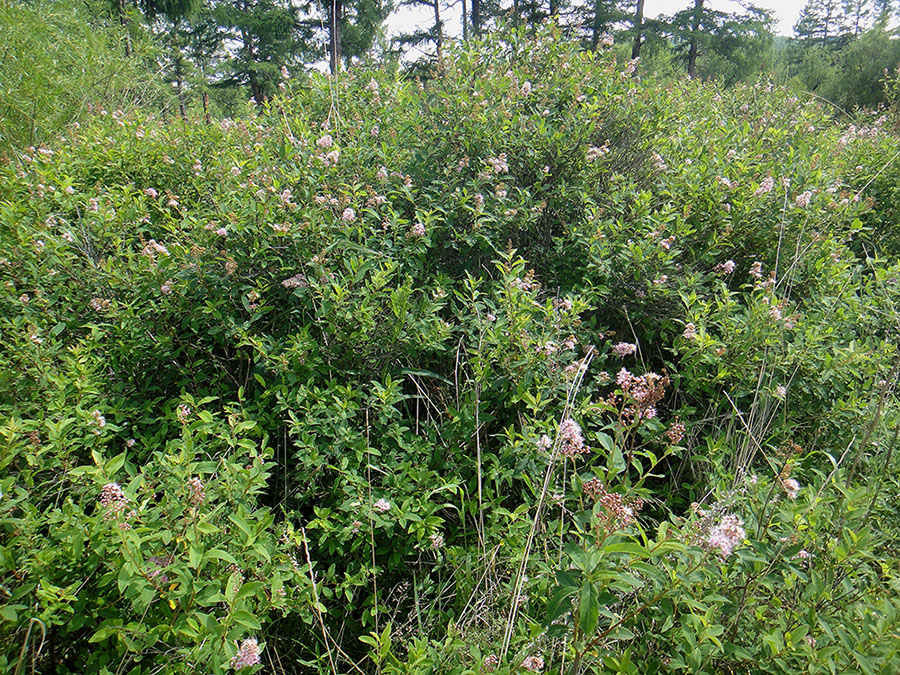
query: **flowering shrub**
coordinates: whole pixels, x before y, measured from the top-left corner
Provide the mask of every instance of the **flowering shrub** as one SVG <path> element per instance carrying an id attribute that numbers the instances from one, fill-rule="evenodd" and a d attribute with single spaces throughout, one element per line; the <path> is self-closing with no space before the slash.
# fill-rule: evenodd
<path id="1" fill-rule="evenodd" d="M 160 672 L 289 671 L 416 673 L 435 672 L 896 672 L 897 649 L 895 472 L 897 283 L 885 182 L 869 200 L 892 132 L 838 129 L 824 108 L 762 85 L 723 92 L 708 84 L 640 81 L 609 45 L 589 54 L 576 51 L 549 27 L 535 37 L 513 32 L 457 49 L 427 85 L 362 70 L 282 98 L 244 119 L 188 127 L 136 113 L 89 116 L 52 146 L 26 148 L 0 166 L 0 412 L 2 541 L 0 547 L 0 664 L 6 669 Z"/>

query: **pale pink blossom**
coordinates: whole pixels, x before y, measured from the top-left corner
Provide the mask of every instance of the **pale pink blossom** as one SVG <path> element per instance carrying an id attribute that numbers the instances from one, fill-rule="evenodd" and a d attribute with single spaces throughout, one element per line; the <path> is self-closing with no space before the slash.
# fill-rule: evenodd
<path id="1" fill-rule="evenodd" d="M 637 350 L 636 344 L 630 343 L 620 342 L 613 346 L 612 349 L 616 356 L 623 357 L 635 354 Z"/>
<path id="2" fill-rule="evenodd" d="M 231 667 L 236 670 L 240 670 L 242 668 L 260 664 L 260 650 L 256 638 L 247 638 L 241 642 L 238 652 L 231 660 Z"/>

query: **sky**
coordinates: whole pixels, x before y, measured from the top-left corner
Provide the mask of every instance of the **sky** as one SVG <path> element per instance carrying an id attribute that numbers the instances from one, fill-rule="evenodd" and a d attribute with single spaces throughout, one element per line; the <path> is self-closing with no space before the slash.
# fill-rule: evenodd
<path id="1" fill-rule="evenodd" d="M 752 3 L 764 9 L 772 10 L 776 19 L 775 34 L 789 36 L 793 34 L 792 28 L 807 0 L 756 0 Z M 433 22 L 433 14 L 429 9 L 403 7 L 393 13 L 387 22 L 390 36 L 403 32 L 409 32 L 418 25 L 428 26 Z M 645 17 L 652 18 L 661 15 L 670 15 L 693 4 L 690 0 L 645 0 Z M 447 28 L 447 33 L 455 36 L 460 33 L 460 3 L 456 2 L 454 6 L 446 9 L 442 8 L 442 18 Z M 733 0 L 708 0 L 708 6 L 719 10 L 737 12 L 741 11 L 741 4 Z"/>

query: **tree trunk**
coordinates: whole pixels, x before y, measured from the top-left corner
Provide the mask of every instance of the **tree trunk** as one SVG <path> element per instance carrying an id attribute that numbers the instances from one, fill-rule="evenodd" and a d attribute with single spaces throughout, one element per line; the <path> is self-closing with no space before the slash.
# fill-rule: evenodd
<path id="1" fill-rule="evenodd" d="M 698 52 L 698 39 L 704 0 L 694 0 L 694 6 L 688 64 L 688 74 L 692 79 L 695 75 L 696 60 Z"/>
<path id="2" fill-rule="evenodd" d="M 330 70 L 333 75 L 339 71 L 340 66 L 341 50 L 340 46 L 341 36 L 342 0 L 331 0 L 329 16 L 330 59 Z"/>
<path id="3" fill-rule="evenodd" d="M 594 0 L 593 5 L 593 13 L 591 37 L 591 50 L 596 52 L 599 42 L 601 32 L 605 25 L 605 13 L 603 12 L 604 4 L 604 0 Z"/>
<path id="4" fill-rule="evenodd" d="M 209 125 L 211 122 L 209 111 L 209 96 L 207 92 L 203 92 L 202 97 L 205 124 Z"/>
<path id="5" fill-rule="evenodd" d="M 439 65 L 442 61 L 442 50 L 443 40 L 442 27 L 440 13 L 440 0 L 434 0 L 435 34 L 435 39 L 437 58 Z"/>
<path id="6" fill-rule="evenodd" d="M 478 35 L 481 30 L 482 19 L 481 12 L 481 0 L 471 0 L 471 23 L 473 35 Z"/>
<path id="7" fill-rule="evenodd" d="M 132 54 L 132 48 L 129 23 L 126 10 L 126 5 L 125 0 L 118 0 L 118 9 L 120 21 L 124 32 L 125 52 L 126 57 L 130 57 Z"/>
<path id="8" fill-rule="evenodd" d="M 174 53 L 176 85 L 180 114 L 182 119 L 186 119 L 186 109 L 184 93 L 183 70 L 183 60 L 178 39 L 179 21 L 173 21 L 172 44 L 172 48 Z"/>
<path id="9" fill-rule="evenodd" d="M 262 107 L 267 99 L 263 86 L 254 74 L 250 78 L 249 85 L 250 83 L 251 93 L 258 107 Z"/>
<path id="10" fill-rule="evenodd" d="M 462 0 L 462 36 L 464 41 L 468 39 L 467 11 L 467 4 L 466 0 Z"/>
<path id="11" fill-rule="evenodd" d="M 632 59 L 636 59 L 640 57 L 640 55 L 642 44 L 642 39 L 644 15 L 644 0 L 637 0 L 634 18 L 634 25 L 635 35 L 632 48 Z"/>

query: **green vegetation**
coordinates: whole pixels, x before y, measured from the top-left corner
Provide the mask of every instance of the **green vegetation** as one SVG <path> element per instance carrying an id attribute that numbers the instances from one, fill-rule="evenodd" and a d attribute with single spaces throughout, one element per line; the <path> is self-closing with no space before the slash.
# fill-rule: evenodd
<path id="1" fill-rule="evenodd" d="M 490 7 L 479 5 L 478 37 L 442 43 L 442 61 L 424 81 L 378 66 L 290 79 L 280 72 L 288 41 L 273 38 L 264 67 L 252 70 L 245 50 L 201 62 L 205 33 L 182 28 L 203 10 L 160 5 L 169 44 L 156 52 L 132 8 L 66 43 L 21 46 L 37 73 L 57 74 L 28 89 L 32 113 L 5 113 L 7 151 L 0 164 L 0 669 L 10 673 L 610 673 L 895 673 L 900 671 L 898 382 L 900 167 L 895 108 L 839 114 L 831 103 L 788 87 L 650 75 L 604 38 L 591 50 L 554 24 L 487 30 Z M 89 50 L 78 78 L 113 72 L 105 97 L 64 90 L 70 74 L 50 62 Z M 85 19 L 13 4 L 0 9 L 29 30 Z M 149 64 L 176 61 L 181 87 L 160 88 Z M 255 79 L 261 88 L 249 107 L 233 97 Z M 697 41 L 697 73 L 712 62 L 707 42 Z M 743 73 L 736 48 L 715 56 Z M 110 37 L 127 24 L 128 56 Z M 344 31 L 351 49 L 376 36 Z M 202 122 L 202 100 L 211 118 L 230 107 L 235 117 Z M 840 50 L 873 50 L 865 34 Z M 894 102 L 898 84 L 890 80 L 880 95 Z M 690 34 L 670 48 L 691 53 Z M 3 61 L 4 87 L 18 65 Z M 373 8 L 360 0 L 343 17 Z"/>

